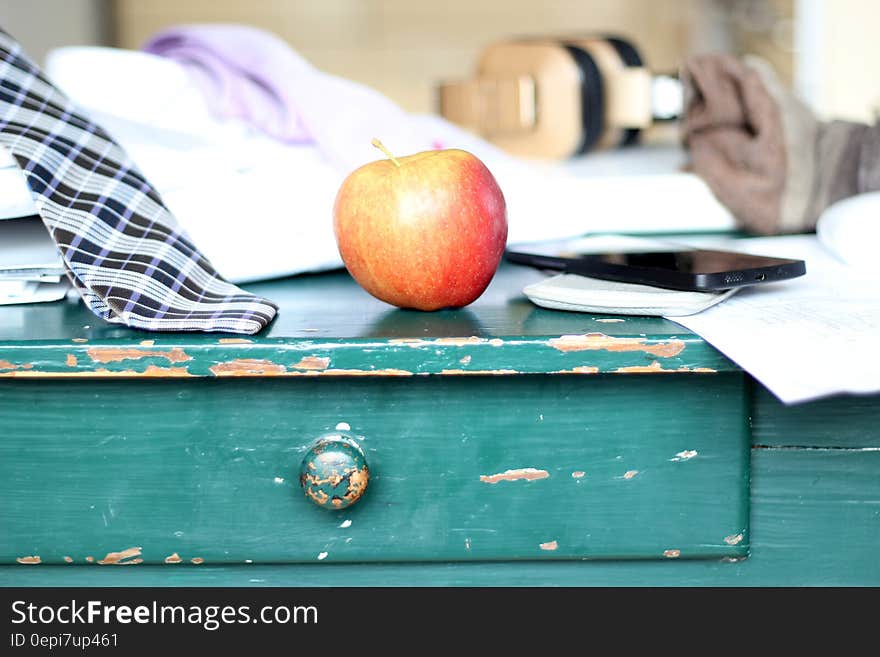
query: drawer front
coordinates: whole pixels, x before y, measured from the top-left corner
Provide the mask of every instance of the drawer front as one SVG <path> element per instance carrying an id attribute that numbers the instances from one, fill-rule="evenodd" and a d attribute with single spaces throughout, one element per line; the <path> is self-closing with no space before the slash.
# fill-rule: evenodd
<path id="1" fill-rule="evenodd" d="M 739 556 L 748 551 L 749 438 L 746 419 L 745 380 L 741 374 L 690 374 L 395 377 L 165 381 L 21 381 L 0 383 L 0 411 L 5 422 L 0 443 L 0 561 L 7 563 L 202 563 L 600 558 L 677 558 Z M 332 432 L 344 422 L 365 453 L 371 475 L 367 492 L 351 507 L 334 511 L 320 508 L 305 498 L 298 479 L 302 459 L 318 437 Z"/>

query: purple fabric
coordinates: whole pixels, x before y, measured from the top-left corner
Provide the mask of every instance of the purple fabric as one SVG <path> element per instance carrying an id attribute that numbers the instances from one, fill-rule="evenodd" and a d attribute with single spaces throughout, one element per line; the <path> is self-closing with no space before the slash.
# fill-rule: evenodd
<path id="1" fill-rule="evenodd" d="M 154 35 L 143 47 L 144 51 L 174 59 L 189 69 L 193 79 L 203 92 L 211 110 L 219 117 L 245 120 L 272 137 L 290 143 L 308 143 L 313 139 L 299 112 L 295 89 L 284 81 L 297 79 L 303 72 L 314 70 L 309 63 L 278 38 L 259 29 L 240 25 L 179 25 Z"/>
<path id="2" fill-rule="evenodd" d="M 427 123 L 408 114 L 384 95 L 365 85 L 325 73 L 313 67 L 278 37 L 253 27 L 227 24 L 178 25 L 158 33 L 143 47 L 147 52 L 171 58 L 186 66 L 204 93 L 209 104 L 221 118 L 238 118 L 250 123 L 271 136 L 288 143 L 313 143 L 342 174 L 382 156 L 370 145 L 373 138 L 380 138 L 394 151 L 407 154 L 437 148 L 439 144 L 460 143 L 464 135 L 444 122 Z"/>

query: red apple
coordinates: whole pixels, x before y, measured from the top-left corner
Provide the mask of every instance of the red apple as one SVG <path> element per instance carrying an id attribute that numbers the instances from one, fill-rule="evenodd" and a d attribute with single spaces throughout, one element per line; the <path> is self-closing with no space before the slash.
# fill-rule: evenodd
<path id="1" fill-rule="evenodd" d="M 392 157 L 377 140 L 374 144 L 388 154 L 388 159 L 372 162 L 357 169 L 344 180 L 337 194 L 333 210 L 335 235 L 341 256 L 349 272 L 366 291 L 383 301 L 399 307 L 426 310 L 466 306 L 478 298 L 487 287 L 499 265 L 507 238 L 506 206 L 502 192 L 490 171 L 477 157 L 463 150 L 449 149 L 422 152 L 401 158 Z"/>

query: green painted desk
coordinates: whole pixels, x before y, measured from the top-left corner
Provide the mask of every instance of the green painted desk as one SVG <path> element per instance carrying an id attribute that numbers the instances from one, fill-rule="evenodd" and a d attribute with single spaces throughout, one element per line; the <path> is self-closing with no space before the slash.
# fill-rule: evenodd
<path id="1" fill-rule="evenodd" d="M 427 314 L 395 310 L 367 296 L 342 272 L 250 286 L 282 304 L 281 315 L 265 334 L 247 339 L 218 335 L 152 334 L 106 325 L 75 303 L 0 308 L 0 497 L 0 585 L 178 585 L 491 584 L 561 585 L 692 584 L 723 585 L 879 584 L 875 552 L 880 538 L 880 430 L 876 421 L 879 397 L 842 398 L 786 409 L 701 339 L 669 321 L 553 312 L 536 308 L 518 293 L 540 273 L 504 266 L 482 299 L 465 310 Z M 346 511 L 327 511 L 307 502 L 296 481 L 301 457 L 316 438 L 337 433 L 352 434 L 364 449 L 372 475 L 364 498 Z"/>

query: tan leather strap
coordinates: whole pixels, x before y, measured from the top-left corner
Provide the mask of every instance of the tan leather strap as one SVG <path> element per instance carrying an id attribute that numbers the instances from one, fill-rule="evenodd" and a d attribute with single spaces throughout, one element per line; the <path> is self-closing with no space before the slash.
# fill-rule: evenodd
<path id="1" fill-rule="evenodd" d="M 556 39 L 538 38 L 497 43 L 485 48 L 474 79 L 442 83 L 438 89 L 439 110 L 442 116 L 485 137 L 507 152 L 530 157 L 565 158 L 574 155 L 583 143 L 584 133 L 583 81 L 580 68 L 565 46 L 569 44 L 591 57 L 602 79 L 602 104 L 598 148 L 611 148 L 621 143 L 625 130 L 647 128 L 651 123 L 651 75 L 644 67 L 628 67 L 614 46 L 601 37 L 574 38 L 563 42 Z"/>
<path id="2" fill-rule="evenodd" d="M 439 103 L 441 115 L 460 125 L 485 135 L 515 132 L 534 129 L 536 119 L 535 82 L 531 76 L 522 75 L 518 76 L 487 76 L 464 81 L 442 83 L 439 87 Z"/>
<path id="3" fill-rule="evenodd" d="M 482 133 L 499 147 L 514 154 L 530 157 L 567 158 L 576 152 L 582 141 L 582 128 L 579 69 L 568 53 L 554 41 L 544 40 L 527 41 L 495 44 L 486 49 L 478 65 L 477 79 L 497 78 L 528 77 L 533 83 L 534 123 L 525 129 L 493 132 L 490 125 Z"/>

